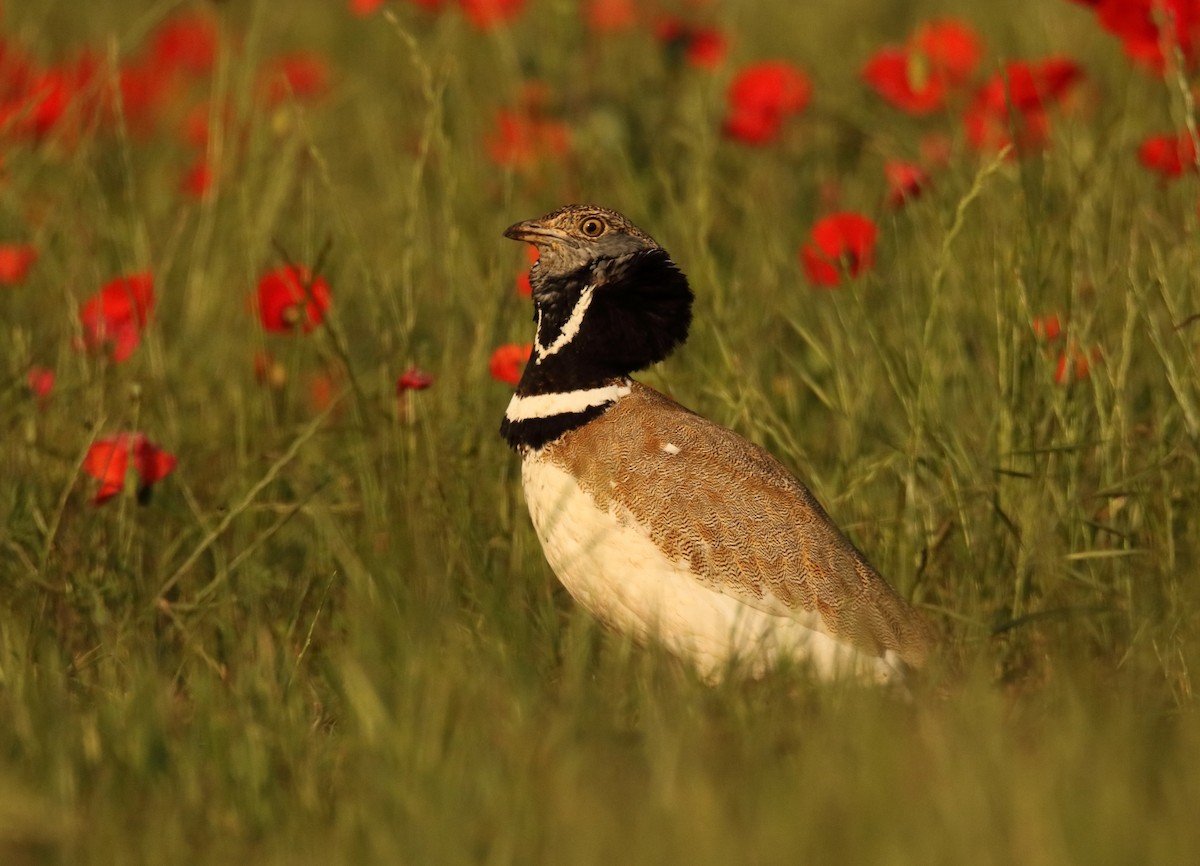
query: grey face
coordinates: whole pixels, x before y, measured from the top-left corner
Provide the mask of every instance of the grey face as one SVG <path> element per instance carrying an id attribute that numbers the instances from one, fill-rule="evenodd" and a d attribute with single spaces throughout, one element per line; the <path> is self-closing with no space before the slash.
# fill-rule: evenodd
<path id="1" fill-rule="evenodd" d="M 531 272 L 531 280 L 536 296 L 546 283 L 586 268 L 595 269 L 595 282 L 604 282 L 605 264 L 637 252 L 659 249 L 658 244 L 648 235 L 615 211 L 591 205 L 569 205 L 542 217 L 514 224 L 504 232 L 507 237 L 532 244 L 539 250 L 539 258 Z"/>

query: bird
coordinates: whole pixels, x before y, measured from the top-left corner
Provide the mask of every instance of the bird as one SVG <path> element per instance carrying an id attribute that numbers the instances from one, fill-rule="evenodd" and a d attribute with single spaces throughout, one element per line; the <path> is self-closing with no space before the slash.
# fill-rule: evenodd
<path id="1" fill-rule="evenodd" d="M 738 669 L 758 678 L 785 662 L 807 667 L 817 679 L 904 684 L 908 672 L 925 664 L 935 640 L 925 617 L 887 583 L 835 524 L 808 488 L 770 452 L 634 379 L 631 375 L 667 358 L 688 337 L 694 296 L 685 274 L 653 238 L 617 211 L 593 205 L 573 204 L 506 228 L 505 237 L 533 245 L 539 254 L 530 271 L 535 328 L 531 354 L 502 420 L 500 433 L 521 459 L 522 488 L 532 523 L 549 565 L 571 596 L 604 625 L 643 644 L 658 644 L 689 663 L 706 680 L 722 680 Z"/>

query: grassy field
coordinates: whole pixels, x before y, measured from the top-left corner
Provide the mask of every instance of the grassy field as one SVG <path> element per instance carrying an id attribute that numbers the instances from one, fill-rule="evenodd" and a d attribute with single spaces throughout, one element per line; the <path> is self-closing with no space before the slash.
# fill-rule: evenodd
<path id="1" fill-rule="evenodd" d="M 1197 176 L 1163 181 L 1136 159 L 1145 136 L 1194 126 L 1191 73 L 1151 74 L 1132 65 L 1083 5 L 1029 0 L 980 9 L 947 3 L 705 4 L 678 14 L 720 28 L 729 46 L 715 69 L 690 64 L 642 23 L 618 34 L 591 33 L 569 0 L 532 0 L 513 23 L 479 29 L 451 4 L 434 14 L 402 2 L 358 18 L 341 2 L 190 4 L 68 3 L 5 3 L 0 34 L 44 69 L 90 54 L 99 73 L 52 128 L 23 134 L 20 111 L 3 132 L 0 241 L 37 248 L 29 274 L 0 293 L 0 863 L 289 864 L 1186 863 L 1200 850 L 1200 730 L 1193 672 L 1200 667 L 1200 321 Z M 530 305 L 514 288 L 527 257 L 500 233 L 508 224 L 580 199 L 620 209 L 655 236 L 689 275 L 698 298 L 690 343 L 643 379 L 772 450 L 801 475 L 882 573 L 926 611 L 942 641 L 911 706 L 877 691 L 809 682 L 802 670 L 710 687 L 668 656 L 603 632 L 566 597 L 544 561 L 519 492 L 519 463 L 496 433 L 512 388 L 488 375 L 493 348 L 531 340 Z M 1012 60 L 1068 55 L 1086 74 L 1050 116 L 1048 146 L 1007 158 L 965 143 L 960 103 L 918 119 L 885 104 L 859 78 L 870 53 L 945 15 L 961 15 L 986 45 L 975 85 Z M 763 147 L 722 137 L 727 84 L 743 65 L 784 57 L 812 79 L 812 102 Z M 124 68 L 147 68 L 156 32 L 178 14 L 199 15 L 216 36 L 210 61 L 179 73 L 143 118 L 131 103 L 88 113 Z M 880 226 L 874 266 L 836 291 L 809 286 L 797 255 L 815 219 L 834 209 L 865 212 Z M 149 271 L 158 301 L 127 360 L 87 347 L 80 306 L 109 279 Z M 320 271 L 333 303 L 310 334 L 265 332 L 250 301 L 263 274 L 289 261 Z M 139 430 L 179 462 L 141 498 L 130 487 L 99 506 L 85 456 L 98 440 Z M 570 136 L 523 165 L 496 164 L 496 111 L 520 105 Z M 930 132 L 949 142 L 924 195 L 896 210 L 883 207 L 885 158 L 914 158 Z M 328 79 L 270 96 L 270 69 L 301 51 Z M 179 187 L 199 154 L 216 177 L 203 197 Z M 432 387 L 395 396 L 395 379 L 412 365 L 434 376 Z M 35 365 L 56 372 L 52 393 L 33 397 L 26 376 Z M 1055 314 L 1064 332 L 1053 341 L 1031 324 Z M 179 132 L 198 116 L 208 132 L 197 144 Z"/>

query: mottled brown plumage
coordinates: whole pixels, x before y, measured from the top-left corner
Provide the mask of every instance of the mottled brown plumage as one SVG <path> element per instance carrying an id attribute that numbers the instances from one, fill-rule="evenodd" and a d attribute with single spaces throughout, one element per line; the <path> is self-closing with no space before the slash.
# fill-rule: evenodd
<path id="1" fill-rule="evenodd" d="M 545 447 L 540 459 L 557 464 L 573 475 L 603 510 L 616 503 L 628 509 L 669 557 L 687 558 L 698 580 L 714 591 L 732 595 L 767 614 L 784 615 L 797 611 L 817 611 L 829 633 L 877 657 L 891 650 L 912 667 L 924 664 L 933 640 L 925 620 L 888 585 L 834 524 L 810 492 L 768 452 L 728 430 L 701 417 L 654 390 L 635 382 L 630 393 L 602 415 Z"/>

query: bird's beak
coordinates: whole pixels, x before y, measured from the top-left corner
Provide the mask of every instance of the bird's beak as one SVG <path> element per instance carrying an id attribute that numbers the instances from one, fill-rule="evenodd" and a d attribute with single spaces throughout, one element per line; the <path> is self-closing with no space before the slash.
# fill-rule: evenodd
<path id="1" fill-rule="evenodd" d="M 504 233 L 505 237 L 515 240 L 537 245 L 550 240 L 562 240 L 564 236 L 559 231 L 547 227 L 537 220 L 527 220 L 513 225 L 506 229 Z"/>

